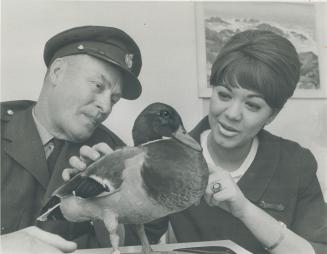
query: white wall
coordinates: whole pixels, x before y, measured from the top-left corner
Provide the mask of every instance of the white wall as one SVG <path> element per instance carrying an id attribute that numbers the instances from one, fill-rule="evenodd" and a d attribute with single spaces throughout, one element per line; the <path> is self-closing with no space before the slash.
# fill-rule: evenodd
<path id="1" fill-rule="evenodd" d="M 36 100 L 41 87 L 45 69 L 42 57 L 43 47 L 46 41 L 56 33 L 74 26 L 87 25 L 103 25 L 119 27 L 124 30 L 134 38 L 141 48 L 143 59 L 143 66 L 140 77 L 143 87 L 143 93 L 140 99 L 135 101 L 120 101 L 109 119 L 105 123 L 129 144 L 131 144 L 131 127 L 138 113 L 148 104 L 156 101 L 160 101 L 170 104 L 176 108 L 183 117 L 186 128 L 191 129 L 207 111 L 207 101 L 197 98 L 197 70 L 194 2 L 77 2 L 10 0 L 3 0 L 2 5 L 2 23 L 1 34 L 2 38 L 1 51 L 2 55 L 1 74 L 1 100 L 28 99 Z M 321 166 L 320 179 L 327 184 L 327 160 L 327 137 L 325 133 L 327 129 L 327 104 L 326 99 L 314 100 L 302 100 L 290 101 L 273 124 L 268 128 L 275 133 L 294 139 L 311 148 L 317 156 Z M 321 75 L 321 82 L 323 86 L 327 86 L 326 68 L 327 64 L 327 21 L 322 28 L 324 37 L 319 40 Z M 327 3 L 321 6 L 319 16 L 327 18 Z"/>
<path id="2" fill-rule="evenodd" d="M 191 128 L 202 115 L 202 101 L 197 98 L 197 84 L 195 44 L 193 3 L 139 3 L 125 2 L 119 3 L 99 2 L 95 3 L 85 2 L 59 2 L 49 1 L 45 2 L 5 0 L 2 9 L 3 20 L 2 25 L 2 100 L 23 99 L 21 98 L 37 99 L 45 71 L 45 67 L 42 58 L 43 47 L 46 41 L 56 33 L 74 26 L 93 24 L 100 25 L 116 26 L 126 31 L 136 40 L 142 50 L 143 66 L 140 77 L 143 87 L 143 93 L 140 99 L 136 101 L 123 101 L 119 103 L 107 123 L 128 143 L 132 143 L 130 131 L 134 120 L 143 107 L 151 102 L 160 101 L 171 104 L 184 116 L 185 126 Z"/>

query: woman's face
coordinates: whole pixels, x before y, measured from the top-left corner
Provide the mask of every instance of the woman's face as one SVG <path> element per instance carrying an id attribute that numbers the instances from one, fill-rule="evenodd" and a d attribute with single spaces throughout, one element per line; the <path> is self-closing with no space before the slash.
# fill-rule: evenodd
<path id="1" fill-rule="evenodd" d="M 209 119 L 210 126 L 212 131 L 213 137 L 218 146 L 227 149 L 240 148 L 244 146 L 248 146 L 252 140 L 262 128 L 273 120 L 277 112 L 276 112 L 267 104 L 262 95 L 256 92 L 238 87 L 217 86 L 213 88 L 212 95 L 210 100 Z"/>

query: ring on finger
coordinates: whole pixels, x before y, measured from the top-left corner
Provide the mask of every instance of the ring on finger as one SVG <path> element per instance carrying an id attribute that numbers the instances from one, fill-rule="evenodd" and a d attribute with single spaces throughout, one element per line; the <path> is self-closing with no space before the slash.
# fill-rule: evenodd
<path id="1" fill-rule="evenodd" d="M 211 189 L 213 193 L 217 193 L 221 191 L 222 190 L 222 186 L 220 182 L 215 182 L 211 184 Z"/>

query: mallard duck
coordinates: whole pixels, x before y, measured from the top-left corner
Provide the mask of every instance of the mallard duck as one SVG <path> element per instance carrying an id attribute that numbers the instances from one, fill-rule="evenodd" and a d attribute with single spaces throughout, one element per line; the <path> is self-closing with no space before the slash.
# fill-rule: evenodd
<path id="1" fill-rule="evenodd" d="M 76 222 L 98 219 L 103 221 L 109 233 L 114 254 L 120 253 L 118 247 L 119 237 L 116 232 L 119 223 L 135 224 L 142 246 L 144 253 L 149 254 L 152 250 L 145 234 L 143 224 L 187 208 L 192 205 L 200 202 L 208 182 L 208 168 L 202 154 L 202 147 L 186 133 L 180 115 L 171 106 L 161 103 L 153 103 L 144 109 L 136 119 L 132 130 L 132 134 L 135 146 L 122 148 L 104 156 L 92 164 L 85 170 L 57 189 L 52 196 L 60 200 L 58 205 L 65 219 Z M 38 220 L 45 220 L 56 209 L 45 207 L 46 212 Z"/>

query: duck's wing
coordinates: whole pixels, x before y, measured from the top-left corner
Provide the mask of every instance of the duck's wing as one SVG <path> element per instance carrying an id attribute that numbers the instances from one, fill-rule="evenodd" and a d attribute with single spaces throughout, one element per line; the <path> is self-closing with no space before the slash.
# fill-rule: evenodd
<path id="1" fill-rule="evenodd" d="M 84 198 L 89 198 L 98 196 L 109 195 L 117 191 L 121 185 L 122 181 L 122 174 L 130 160 L 145 152 L 142 148 L 136 147 L 125 147 L 109 154 L 105 155 L 93 163 L 82 172 L 73 177 L 73 178 L 54 191 L 53 195 L 61 198 L 68 195 L 75 195 Z"/>

